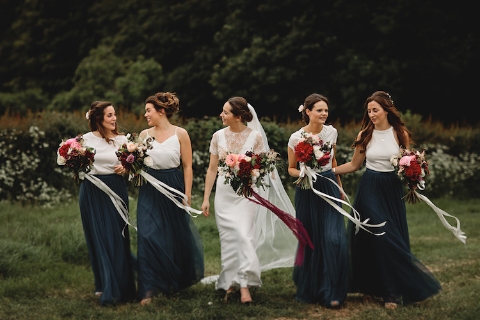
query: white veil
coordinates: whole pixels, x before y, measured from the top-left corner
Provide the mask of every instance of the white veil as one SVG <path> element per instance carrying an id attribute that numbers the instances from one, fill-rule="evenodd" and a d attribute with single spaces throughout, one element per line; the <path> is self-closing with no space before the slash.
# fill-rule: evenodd
<path id="1" fill-rule="evenodd" d="M 293 233 L 284 222 L 279 219 L 273 212 L 258 204 L 258 209 L 255 220 L 256 228 L 255 237 L 256 251 L 260 261 L 262 271 L 283 267 L 293 267 L 298 241 Z M 284 188 L 278 171 L 275 169 L 268 177 L 268 181 L 264 181 L 271 186 L 264 191 L 261 187 L 258 191 L 259 194 L 277 207 L 295 217 L 295 210 L 289 197 Z M 248 107 L 253 116 L 252 121 L 248 122 L 247 126 L 257 131 L 261 134 L 266 151 L 270 149 L 265 132 L 259 120 L 254 108 L 248 103 Z"/>

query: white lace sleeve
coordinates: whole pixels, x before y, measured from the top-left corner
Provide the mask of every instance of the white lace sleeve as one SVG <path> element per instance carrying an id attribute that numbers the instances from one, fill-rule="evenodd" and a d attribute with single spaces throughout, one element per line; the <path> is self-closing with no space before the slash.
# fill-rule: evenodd
<path id="1" fill-rule="evenodd" d="M 257 133 L 255 139 L 254 147 L 253 148 L 253 152 L 256 153 L 266 152 L 267 151 L 265 145 L 264 145 L 262 137 L 260 133 Z"/>
<path id="2" fill-rule="evenodd" d="M 210 143 L 209 152 L 212 154 L 217 155 L 219 154 L 218 149 L 218 131 L 212 135 L 212 138 Z"/>

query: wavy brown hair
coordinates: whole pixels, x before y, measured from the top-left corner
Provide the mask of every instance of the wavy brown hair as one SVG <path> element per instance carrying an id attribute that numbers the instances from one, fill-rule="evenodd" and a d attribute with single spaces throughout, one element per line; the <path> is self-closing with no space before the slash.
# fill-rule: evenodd
<path id="1" fill-rule="evenodd" d="M 366 148 L 372 137 L 374 126 L 368 114 L 368 103 L 375 101 L 387 112 L 387 119 L 389 123 L 393 128 L 397 135 L 400 146 L 406 146 L 407 142 L 405 136 L 406 132 L 411 143 L 414 143 L 411 139 L 411 132 L 406 128 L 404 123 L 401 119 L 400 113 L 395 106 L 391 97 L 386 91 L 376 91 L 365 100 L 364 107 L 364 113 L 362 121 L 360 138 L 356 138 L 351 147 L 353 150 L 356 146 L 361 145 L 363 149 L 361 153 L 365 152 Z"/>
<path id="2" fill-rule="evenodd" d="M 103 126 L 102 123 L 104 119 L 104 112 L 106 108 L 114 105 L 108 101 L 94 101 L 91 105 L 88 114 L 88 121 L 89 127 L 91 131 L 98 131 L 104 140 L 105 139 L 109 144 L 112 141 L 108 138 L 107 131 Z M 115 129 L 111 131 L 116 135 L 121 134 L 118 130 L 117 124 L 115 124 Z"/>

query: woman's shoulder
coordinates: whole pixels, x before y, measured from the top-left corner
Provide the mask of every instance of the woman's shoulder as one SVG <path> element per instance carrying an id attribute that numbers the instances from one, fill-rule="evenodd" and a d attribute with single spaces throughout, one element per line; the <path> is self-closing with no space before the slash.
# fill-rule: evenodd
<path id="1" fill-rule="evenodd" d="M 300 138 L 302 133 L 303 132 L 304 132 L 303 126 L 302 128 L 301 128 L 294 132 L 290 135 L 290 139 Z"/>

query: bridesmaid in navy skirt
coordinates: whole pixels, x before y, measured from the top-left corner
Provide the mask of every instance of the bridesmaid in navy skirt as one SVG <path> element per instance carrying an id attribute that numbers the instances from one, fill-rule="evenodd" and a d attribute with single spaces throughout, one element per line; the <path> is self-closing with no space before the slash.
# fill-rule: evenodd
<path id="1" fill-rule="evenodd" d="M 387 221 L 382 231 L 387 232 L 382 236 L 377 236 L 364 232 L 354 233 L 353 224 L 349 223 L 348 230 L 352 264 L 352 275 L 351 292 L 360 292 L 372 296 L 379 296 L 384 298 L 386 303 L 406 304 L 424 300 L 433 295 L 438 293 L 441 288 L 439 283 L 427 268 L 411 253 L 405 203 L 402 198 L 404 194 L 404 186 L 394 172 L 377 172 L 367 168 L 360 181 L 354 205 L 358 212 L 363 213 L 362 218 L 370 217 L 370 222 L 374 224 Z"/>
<path id="2" fill-rule="evenodd" d="M 347 299 L 348 281 L 348 261 L 347 240 L 345 227 L 344 216 L 310 189 L 303 189 L 298 185 L 295 190 L 295 205 L 297 217 L 304 225 L 314 245 L 314 250 L 305 247 L 303 265 L 294 267 L 293 280 L 297 287 L 296 300 L 308 303 L 318 303 L 329 308 L 338 308 Z M 328 98 L 316 93 L 308 96 L 300 109 L 303 119 L 307 125 L 291 135 L 288 144 L 289 174 L 294 177 L 299 177 L 300 171 L 297 167 L 299 161 L 294 150 L 298 142 L 306 134 L 312 134 L 324 142 L 329 142 L 333 146 L 330 159 L 322 168 L 310 168 L 326 178 L 317 177 L 313 185 L 316 190 L 340 200 L 340 192 L 337 186 L 325 178 L 340 182 L 335 176 L 331 169 L 337 165 L 335 155 L 337 136 L 337 131 L 333 126 L 325 124 L 328 114 Z"/>
<path id="3" fill-rule="evenodd" d="M 378 91 L 369 96 L 364 104 L 364 113 L 361 130 L 353 143 L 354 153 L 351 161 L 335 168 L 335 174 L 344 174 L 358 170 L 366 160 L 366 170 L 359 183 L 353 206 L 360 213 L 362 220 L 369 218 L 369 223 L 373 224 L 386 223 L 382 230 L 386 233 L 380 237 L 361 231 L 355 234 L 353 225 L 349 224 L 348 229 L 352 275 L 350 291 L 356 293 L 362 293 L 367 301 L 375 297 L 383 299 L 385 308 L 394 309 L 399 305 L 424 300 L 440 292 L 441 286 L 429 270 L 411 253 L 404 197 L 404 187 L 390 161 L 391 157 L 398 154 L 401 146 L 409 149 L 411 142 L 411 135 L 400 118 L 400 114 L 394 105 L 390 95 L 383 91 Z"/>
<path id="4" fill-rule="evenodd" d="M 203 247 L 199 233 L 190 215 L 157 189 L 151 183 L 147 182 L 140 187 L 137 208 L 138 242 L 138 283 L 139 297 L 142 305 L 149 304 L 154 296 L 159 293 L 170 295 L 195 284 L 203 278 L 204 272 Z M 185 194 L 190 206 L 193 175 L 191 142 L 186 130 L 171 124 L 169 118 L 179 109 L 179 101 L 174 93 L 160 92 L 146 99 L 145 116 L 151 128 L 141 131 L 140 139 L 154 138 L 153 148 L 147 151 L 149 161 L 146 173 L 150 175 L 155 179 Z M 183 173 L 179 168 L 182 164 Z"/>
<path id="5" fill-rule="evenodd" d="M 100 297 L 100 304 L 105 305 L 111 305 L 133 301 L 136 295 L 128 226 L 118 212 L 109 196 L 96 185 L 86 178 L 80 185 L 79 203 L 83 227 L 95 284 L 95 294 Z M 124 179 L 121 175 L 124 171 L 115 153 L 121 145 L 127 141 L 126 137 L 117 133 L 115 110 L 110 102 L 93 102 L 87 115 L 92 132 L 82 135 L 86 146 L 92 147 L 96 150 L 93 170 L 89 173 L 100 180 L 122 199 L 128 209 L 128 197 L 126 184 Z"/>

